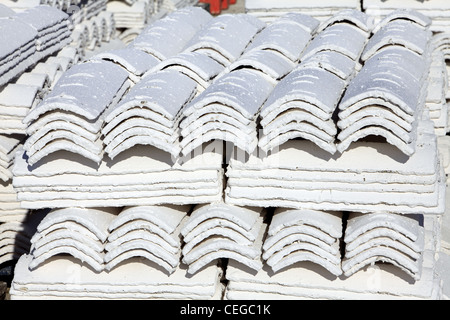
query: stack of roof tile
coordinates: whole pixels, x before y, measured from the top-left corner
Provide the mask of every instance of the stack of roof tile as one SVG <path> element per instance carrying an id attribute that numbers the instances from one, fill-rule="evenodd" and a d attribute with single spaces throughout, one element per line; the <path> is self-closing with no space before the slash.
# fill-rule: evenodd
<path id="1" fill-rule="evenodd" d="M 47 6 L 38 6 L 16 14 L 8 18 L 0 19 L 0 23 L 5 44 L 0 52 L 0 86 L 5 84 L 22 74 L 25 70 L 34 65 L 40 60 L 47 57 L 61 49 L 70 42 L 70 36 L 68 15 L 61 11 L 55 8 Z"/>
<path id="2" fill-rule="evenodd" d="M 389 0 L 386 1 L 382 0 L 363 0 L 362 5 L 362 9 L 369 15 L 373 16 L 376 20 L 377 23 L 382 20 L 387 16 L 391 14 L 395 11 L 400 12 L 411 12 L 417 16 L 427 17 L 426 19 L 431 23 L 432 20 L 431 30 L 436 32 L 449 31 L 450 14 L 448 12 L 450 5 L 447 1 L 443 0 L 415 1 Z"/>
<path id="3" fill-rule="evenodd" d="M 180 264 L 181 244 L 180 230 L 191 206 L 173 207 L 135 207 L 95 209 L 68 208 L 50 211 L 40 222 L 32 239 L 32 247 L 29 254 L 25 251 L 16 266 L 11 292 L 12 299 L 185 299 L 220 299 L 223 291 L 221 283 L 222 269 L 212 262 L 194 275 L 187 275 L 187 265 Z"/>
<path id="4" fill-rule="evenodd" d="M 107 6 L 107 11 L 113 13 L 117 28 L 130 28 L 132 29 L 137 28 L 141 29 L 145 27 L 149 19 L 153 12 L 153 8 L 151 4 L 154 1 L 144 0 L 140 0 L 136 1 L 108 1 Z"/>
<path id="5" fill-rule="evenodd" d="M 15 153 L 23 142 L 25 136 L 19 135 L 0 135 L 0 180 L 7 182 L 12 179 L 12 166 L 14 162 Z"/>
<path id="6" fill-rule="evenodd" d="M 364 214 L 350 213 L 346 228 L 344 240 L 345 244 L 345 256 L 342 263 L 342 268 L 346 276 L 350 276 L 360 270 L 373 263 L 381 261 L 389 263 L 399 268 L 408 274 L 416 281 L 421 279 L 421 272 L 424 247 L 424 236 L 423 215 L 402 215 L 375 213 L 376 214 Z"/>
<path id="7" fill-rule="evenodd" d="M 181 241 L 180 230 L 191 206 L 173 207 L 175 206 L 139 206 L 124 208 L 121 212 L 109 225 L 108 229 L 110 233 L 105 247 L 106 253 L 104 257 L 105 266 L 105 270 L 110 271 L 121 263 L 134 257 L 141 257 L 153 262 L 163 269 L 169 274 L 173 274 L 178 268 L 180 264 L 181 250 Z"/>
<path id="8" fill-rule="evenodd" d="M 320 265 L 334 275 L 339 276 L 342 274 L 341 263 L 340 240 L 342 236 L 342 213 L 338 213 L 304 210 L 276 209 L 268 230 L 268 235 L 264 242 L 263 249 L 264 251 L 263 258 L 275 273 L 288 267 L 300 261 L 308 261 Z"/>
<path id="9" fill-rule="evenodd" d="M 425 119 L 420 122 L 414 155 L 410 156 L 405 155 L 394 146 L 383 142 L 355 142 L 352 147 L 338 157 L 331 156 L 306 140 L 290 141 L 283 145 L 278 152 L 268 155 L 251 155 L 248 160 L 233 154 L 227 172 L 228 179 L 226 193 L 226 203 L 238 205 L 297 208 L 301 209 L 351 211 L 360 212 L 391 212 L 404 214 L 409 213 L 439 214 L 444 212 L 445 186 L 445 175 L 439 160 L 433 122 Z"/>
<path id="10" fill-rule="evenodd" d="M 223 272 L 221 268 L 214 264 L 210 264 L 197 274 L 187 277 L 185 267 L 180 267 L 173 273 L 169 275 L 156 264 L 152 262 L 145 262 L 139 258 L 133 258 L 124 262 L 109 272 L 103 272 L 99 273 L 71 257 L 52 257 L 42 266 L 32 270 L 28 267 L 32 259 L 32 255 L 23 255 L 19 260 L 14 271 L 14 277 L 10 292 L 11 300 L 50 299 L 88 299 L 92 300 L 109 299 L 156 299 L 160 299 L 221 300 L 223 288 L 220 282 Z"/>
<path id="11" fill-rule="evenodd" d="M 33 165 L 50 154 L 59 150 L 65 150 L 82 155 L 98 164 L 103 158 L 103 147 L 100 137 L 100 130 L 103 123 L 103 115 L 106 108 L 114 106 L 128 89 L 130 85 L 127 72 L 115 64 L 105 61 L 89 61 L 72 67 L 64 74 L 53 89 L 39 105 L 30 112 L 24 120 L 28 127 L 29 137 L 24 146 L 28 159 L 28 164 Z"/>
<path id="12" fill-rule="evenodd" d="M 104 268 L 104 251 L 105 243 L 109 234 L 107 228 L 117 213 L 118 209 L 93 209 L 71 208 L 65 208 L 52 211 L 45 216 L 37 227 L 37 231 L 31 240 L 32 246 L 30 253 L 32 260 L 30 261 L 29 268 L 34 269 L 40 266 L 54 256 L 68 254 L 88 265 L 97 272 L 101 272 Z"/>
<path id="13" fill-rule="evenodd" d="M 0 18 L 4 18 L 11 17 L 15 15 L 15 11 L 8 6 L 2 3 L 0 3 Z"/>
<path id="14" fill-rule="evenodd" d="M 337 148 L 341 153 L 348 149 L 353 142 L 371 135 L 379 135 L 408 155 L 412 155 L 415 151 L 417 128 L 423 113 L 427 92 L 426 80 L 429 74 L 431 58 L 430 51 L 431 32 L 406 19 L 398 19 L 390 22 L 381 28 L 370 39 L 362 55 L 364 66 L 351 82 L 339 105 L 339 117 L 338 126 L 341 130 L 338 136 L 338 143 Z"/>
<path id="15" fill-rule="evenodd" d="M 223 170 L 222 166 L 223 154 L 222 150 L 211 148 L 206 144 L 205 148 L 196 150 L 192 158 L 179 158 L 175 162 L 169 154 L 159 149 L 149 146 L 137 146 L 122 153 L 112 161 L 103 160 L 98 167 L 82 156 L 65 151 L 61 151 L 51 154 L 39 165 L 29 166 L 23 152 L 19 151 L 13 171 L 14 176 L 13 184 L 18 193 L 18 199 L 24 208 L 61 208 L 74 206 L 89 207 L 150 205 L 163 204 L 170 204 L 179 205 L 201 203 L 208 203 L 220 200 L 223 194 Z"/>
<path id="16" fill-rule="evenodd" d="M 1 134 L 18 134 L 25 135 L 27 127 L 22 121 L 25 117 L 40 101 L 39 96 L 38 87 L 33 85 L 15 84 L 8 84 L 0 93 L 0 117 L 2 124 L 0 131 Z M 44 75 L 43 79 L 47 79 Z"/>
<path id="17" fill-rule="evenodd" d="M 261 242 L 266 230 L 267 226 L 263 221 L 264 216 L 262 208 L 243 208 L 227 205 L 220 202 L 196 207 L 182 228 L 181 233 L 183 236 L 184 245 L 182 251 L 183 255 L 182 262 L 189 266 L 187 272 L 190 274 L 195 274 L 205 266 L 212 262 L 222 258 L 227 258 L 238 262 L 256 271 L 260 270 L 263 266 L 261 259 Z"/>
<path id="18" fill-rule="evenodd" d="M 171 154 L 174 158 L 178 157 L 180 150 L 179 144 L 180 134 L 178 128 L 182 108 L 196 95 L 197 83 L 186 75 L 174 70 L 156 72 L 145 77 L 135 85 L 116 107 L 109 110 L 105 118 L 105 126 L 102 131 L 104 135 L 105 151 L 112 160 L 119 154 L 138 144 L 143 145 L 152 145 Z"/>
<path id="19" fill-rule="evenodd" d="M 183 109 L 183 119 L 180 125 L 182 129 L 182 139 L 180 144 L 182 155 L 187 155 L 202 144 L 212 140 L 228 141 L 247 153 L 253 153 L 257 147 L 258 142 L 256 122 L 259 110 L 275 86 L 274 80 L 257 71 L 249 69 L 240 69 L 226 74 L 218 79 Z"/>
<path id="20" fill-rule="evenodd" d="M 16 15 L 16 18 L 30 25 L 37 31 L 36 46 L 37 53 L 39 58 L 46 57 L 60 50 L 66 45 L 70 43 L 70 39 L 71 31 L 69 30 L 70 24 L 67 14 L 60 10 L 53 7 L 42 5 L 27 10 Z"/>
<path id="21" fill-rule="evenodd" d="M 264 21 L 270 22 L 282 15 L 283 15 L 289 12 L 299 12 L 313 17 L 323 21 L 329 18 L 338 12 L 345 9 L 360 9 L 360 0 L 343 0 L 339 1 L 329 0 L 316 1 L 310 0 L 305 1 L 289 0 L 246 0 L 245 5 L 246 12 L 259 18 Z"/>
<path id="22" fill-rule="evenodd" d="M 5 84 L 23 72 L 29 67 L 38 61 L 35 57 L 36 49 L 35 45 L 37 36 L 37 31 L 30 25 L 16 18 L 0 19 L 0 27 L 2 31 L 3 42 L 6 44 L 2 46 L 0 53 L 0 86 Z"/>
<path id="23" fill-rule="evenodd" d="M 229 300 L 252 299 L 262 300 L 321 299 L 339 300 L 344 299 L 355 300 L 398 299 L 402 300 L 409 299 L 419 300 L 424 299 L 434 300 L 442 299 L 442 285 L 440 277 L 436 272 L 440 238 L 440 218 L 436 216 L 423 216 L 424 238 L 424 245 L 420 263 L 421 271 L 421 278 L 417 279 L 392 263 L 382 263 L 383 257 L 376 263 L 367 266 L 348 277 L 344 275 L 337 277 L 332 275 L 321 266 L 309 261 L 301 261 L 276 273 L 272 271 L 268 265 L 256 274 L 249 268 L 238 264 L 231 260 L 227 267 L 226 278 L 229 282 L 227 286 L 224 298 Z M 400 247 L 402 241 L 414 242 L 397 232 L 390 232 L 386 238 L 381 237 L 376 240 L 388 241 Z M 376 233 L 379 229 L 381 236 L 383 228 L 376 228 L 371 231 Z M 407 229 L 408 234 L 417 236 L 419 234 Z M 368 250 L 380 250 L 386 248 L 376 247 Z M 390 225 L 387 220 L 384 225 Z M 395 225 L 397 229 L 401 223 Z M 414 218 L 410 223 L 415 222 Z M 395 224 L 391 224 L 387 229 Z"/>
<path id="24" fill-rule="evenodd" d="M 436 135 L 439 137 L 445 136 L 450 131 L 449 124 L 450 113 L 447 102 L 446 97 L 448 89 L 448 78 L 446 64 L 444 56 L 442 52 L 437 50 L 432 53 L 432 59 L 428 81 L 428 91 L 426 101 L 426 106 L 430 114 L 430 119 L 434 122 Z"/>
<path id="25" fill-rule="evenodd" d="M 32 237 L 35 233 L 40 222 L 47 212 L 41 211 L 39 212 L 34 212 L 20 220 L 3 221 L 2 217 L 0 215 L 0 265 L 6 262 L 13 261 L 17 261 L 21 255 L 26 254 L 30 251 Z"/>
<path id="26" fill-rule="evenodd" d="M 168 12 L 171 12 L 188 6 L 192 6 L 198 3 L 200 1 L 196 0 L 163 0 L 161 5 L 159 6 L 160 10 L 164 10 Z"/>
<path id="27" fill-rule="evenodd" d="M 279 82 L 261 109 L 260 116 L 263 130 L 259 142 L 259 147 L 265 152 L 271 151 L 288 141 L 299 137 L 313 141 L 320 148 L 332 154 L 336 152 L 335 138 L 337 134 L 337 129 L 333 119 L 339 102 L 347 85 L 357 71 L 360 57 L 369 38 L 369 33 L 371 29 L 371 21 L 365 14 L 352 10 L 348 10 L 340 13 L 323 23 L 318 30 L 317 34 L 308 46 L 302 56 L 300 65 Z"/>
<path id="28" fill-rule="evenodd" d="M 12 171 L 15 155 L 18 149 L 20 149 L 25 138 L 24 136 L 15 134 L 16 135 L 0 135 L 0 222 L 15 222 L 20 223 L 25 219 L 28 213 L 28 210 L 22 208 L 20 203 L 17 199 L 17 193 L 12 184 L 12 180 L 13 176 Z"/>

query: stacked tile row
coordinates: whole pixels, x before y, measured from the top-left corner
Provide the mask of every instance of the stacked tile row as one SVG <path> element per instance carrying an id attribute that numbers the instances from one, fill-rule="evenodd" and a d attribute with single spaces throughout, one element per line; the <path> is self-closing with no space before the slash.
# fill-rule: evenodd
<path id="1" fill-rule="evenodd" d="M 23 220 L 15 219 L 5 221 L 1 215 L 0 218 L 0 265 L 13 261 L 17 261 L 21 256 L 28 253 L 31 248 L 31 240 L 37 229 L 37 227 L 45 216 L 47 212 L 43 211 L 39 211 L 27 216 Z"/>
<path id="2" fill-rule="evenodd" d="M 319 149 L 309 140 L 292 140 L 283 145 L 278 152 L 267 155 L 251 155 L 248 160 L 236 153 L 232 155 L 226 174 L 228 178 L 225 202 L 235 205 L 297 208 L 301 209 L 351 211 L 367 213 L 374 212 L 388 212 L 404 214 L 410 213 L 441 214 L 445 211 L 445 174 L 440 162 L 433 123 L 428 119 L 424 119 L 419 123 L 416 150 L 413 156 L 407 156 L 392 145 L 382 142 L 361 141 L 354 143 L 352 147 L 337 158 Z M 302 159 L 301 163 L 296 159 Z"/>
<path id="3" fill-rule="evenodd" d="M 339 276 L 333 275 L 323 264 L 317 263 L 317 258 L 307 259 L 309 251 L 297 251 L 296 255 L 305 259 L 298 258 L 295 264 L 275 272 L 267 265 L 257 273 L 232 260 L 227 264 L 226 278 L 229 282 L 225 290 L 224 299 L 231 300 L 250 299 L 261 300 L 293 300 L 310 299 L 333 300 L 375 300 L 379 299 L 392 300 L 398 299 L 429 300 L 438 300 L 442 298 L 442 283 L 440 277 L 436 272 L 440 239 L 440 218 L 436 216 L 370 214 L 366 215 L 351 214 L 348 220 L 349 226 L 345 236 L 349 242 L 342 248 L 349 248 L 347 255 L 355 254 L 351 263 L 356 267 L 359 263 L 361 268 L 350 276 L 343 274 Z M 349 260 L 343 259 L 342 268 L 349 266 Z M 297 228 L 310 226 L 306 224 L 299 224 Z M 358 236 L 351 242 L 350 234 Z M 419 260 L 414 260 L 418 253 L 421 252 Z M 319 220 L 317 216 L 313 216 L 316 222 Z M 330 216 L 326 216 L 328 221 L 332 220 Z M 366 221 L 358 221 L 359 217 Z M 316 255 L 321 251 L 315 250 Z M 327 224 L 328 229 L 333 228 Z M 325 227 L 322 220 L 321 226 Z M 314 241 L 320 241 L 317 237 Z"/>
<path id="4" fill-rule="evenodd" d="M 152 298 L 158 298 L 164 292 L 173 298 L 211 299 L 214 294 L 223 290 L 214 279 L 211 269 L 217 270 L 221 264 L 220 260 L 227 258 L 226 279 L 230 282 L 226 289 L 226 299 L 235 299 L 249 293 L 254 298 L 295 298 L 346 299 L 362 293 L 361 299 L 378 297 L 435 299 L 439 297 L 440 285 L 435 273 L 435 254 L 439 241 L 439 221 L 435 216 L 350 213 L 346 219 L 340 212 L 276 209 L 270 223 L 261 208 L 248 208 L 216 203 L 195 207 L 190 215 L 190 206 L 127 207 L 123 209 L 64 209 L 51 211 L 41 220 L 31 241 L 33 245 L 29 254 L 24 254 L 18 262 L 11 292 L 14 299 L 29 299 L 39 295 L 72 298 L 113 299 L 130 296 L 136 292 Z M 176 289 L 179 285 L 196 286 L 188 281 L 206 275 L 210 285 L 194 294 L 188 288 L 184 296 Z M 80 273 L 95 273 L 97 281 L 104 277 L 116 285 L 89 291 L 95 279 L 80 277 Z M 143 275 L 137 280 L 131 275 L 144 268 L 159 281 L 155 286 Z M 75 271 L 71 277 L 63 277 L 54 269 L 62 266 Z M 389 279 L 389 286 L 373 281 L 373 271 L 379 278 Z M 122 286 L 123 277 L 131 277 L 126 285 Z M 145 284 L 149 286 L 146 290 L 135 291 Z M 59 280 L 52 283 L 46 273 Z M 57 285 L 58 281 L 66 281 L 62 288 Z M 44 287 L 48 292 L 43 294 Z M 409 279 L 413 279 L 413 287 Z"/>
<path id="5" fill-rule="evenodd" d="M 0 53 L 0 87 L 14 79 L 41 60 L 58 51 L 66 45 L 70 43 L 70 35 L 68 15 L 57 9 L 46 6 L 39 6 L 0 20 L 2 32 L 5 36 L 4 43 L 8 43 L 2 49 Z"/>
<path id="6" fill-rule="evenodd" d="M 13 299 L 31 299 L 37 297 L 78 299 L 82 298 L 105 299 L 131 298 L 136 299 L 163 299 L 220 299 L 222 290 L 220 283 L 221 271 L 216 262 L 203 264 L 203 269 L 187 277 L 186 265 L 180 264 L 182 238 L 180 232 L 187 218 L 190 206 L 177 207 L 173 206 L 153 207 L 126 207 L 122 210 L 116 209 L 84 209 L 70 208 L 53 211 L 47 214 L 37 228 L 37 232 L 32 239 L 33 245 L 29 254 L 23 254 L 16 267 L 11 293 Z M 74 271 L 64 275 L 57 270 L 62 266 Z M 46 273 L 51 273 L 53 277 L 44 277 Z"/>

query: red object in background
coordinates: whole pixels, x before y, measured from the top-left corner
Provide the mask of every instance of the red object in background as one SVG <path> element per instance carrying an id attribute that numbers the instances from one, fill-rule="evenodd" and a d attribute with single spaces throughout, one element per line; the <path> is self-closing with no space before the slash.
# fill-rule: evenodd
<path id="1" fill-rule="evenodd" d="M 221 13 L 221 11 L 222 3 L 221 5 L 222 0 L 199 0 L 199 2 L 204 3 L 209 3 L 210 5 L 210 13 L 216 15 Z"/>
<path id="2" fill-rule="evenodd" d="M 236 1 L 238 0 L 229 0 L 229 4 L 231 5 L 232 4 L 236 4 Z"/>
<path id="3" fill-rule="evenodd" d="M 229 0 L 222 0 L 222 2 L 221 9 L 225 10 L 228 9 L 229 5 Z"/>

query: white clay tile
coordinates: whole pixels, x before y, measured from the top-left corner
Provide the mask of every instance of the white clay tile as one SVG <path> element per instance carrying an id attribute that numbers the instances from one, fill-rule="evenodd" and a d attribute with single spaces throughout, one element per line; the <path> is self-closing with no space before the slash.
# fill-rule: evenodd
<path id="1" fill-rule="evenodd" d="M 109 225 L 109 230 L 112 231 L 119 226 L 129 221 L 136 219 L 145 219 L 157 225 L 168 233 L 173 233 L 180 224 L 182 219 L 190 209 L 186 206 L 182 207 L 170 206 L 155 206 L 151 207 L 141 206 L 133 207 L 124 208 L 119 215 Z"/>
<path id="2" fill-rule="evenodd" d="M 105 269 L 110 271 L 123 261 L 128 260 L 133 257 L 143 257 L 154 262 L 164 268 L 167 272 L 171 273 L 175 272 L 180 263 L 181 255 L 181 241 L 180 232 L 187 213 L 188 207 L 180 207 L 175 211 L 168 207 L 162 207 L 158 208 L 154 207 L 153 209 L 160 210 L 161 214 L 166 209 L 165 213 L 168 218 L 172 215 L 172 226 L 163 231 L 169 230 L 168 234 L 178 238 L 178 242 L 175 246 L 167 241 L 168 238 L 158 232 L 152 232 L 153 229 L 146 230 L 141 228 L 129 231 L 121 237 L 126 237 L 131 232 L 140 232 L 143 238 L 133 239 L 122 243 L 118 246 L 109 246 L 105 258 Z M 158 220 L 148 219 L 154 222 L 161 219 L 158 215 L 153 213 L 152 215 Z M 127 212 L 141 210 L 137 208 L 126 208 Z M 154 243 L 152 236 L 161 239 Z M 118 238 L 114 241 L 117 243 L 120 238 Z M 156 223 L 157 228 L 160 228 L 158 223 Z M 136 221 L 140 221 L 137 217 Z"/>
<path id="3" fill-rule="evenodd" d="M 88 229 L 96 235 L 100 241 L 105 242 L 108 236 L 108 227 L 114 217 L 115 213 L 114 209 L 92 209 L 70 208 L 65 208 L 67 209 L 55 210 L 51 212 L 42 220 L 37 229 L 38 232 L 41 232 L 53 224 L 69 221 L 73 221 L 83 226 Z"/>
<path id="4" fill-rule="evenodd" d="M 313 298 L 332 299 L 371 299 L 383 297 L 389 299 L 439 299 L 440 295 L 439 290 L 439 278 L 436 274 L 434 253 L 437 248 L 431 244 L 429 254 L 424 254 L 421 265 L 421 279 L 414 280 L 392 263 L 377 263 L 373 266 L 367 266 L 348 277 L 344 275 L 334 278 L 325 275 L 322 267 L 309 262 L 299 262 L 274 274 L 269 266 L 265 266 L 261 271 L 256 274 L 249 269 L 230 260 L 227 269 L 226 277 L 229 282 L 225 294 L 226 299 L 238 299 L 250 295 L 254 297 L 277 299 L 309 299 Z M 383 280 L 376 286 L 367 286 L 367 282 L 375 275 Z M 435 239 L 430 233 L 426 234 L 425 242 L 435 243 Z M 433 224 L 425 221 L 425 230 L 433 230 Z M 396 260 L 400 260 L 399 255 Z"/>
<path id="5" fill-rule="evenodd" d="M 152 263 L 148 264 L 144 263 L 138 258 L 133 259 L 122 264 L 110 272 L 104 272 L 98 273 L 73 259 L 52 258 L 45 266 L 29 271 L 30 255 L 24 255 L 18 264 L 19 275 L 16 279 L 12 293 L 13 299 L 20 299 L 25 296 L 22 290 L 23 286 L 30 286 L 32 292 L 27 294 L 27 298 L 38 296 L 42 297 L 45 290 L 46 296 L 54 299 L 60 297 L 67 299 L 79 299 L 85 297 L 92 299 L 182 299 L 188 297 L 192 299 L 212 299 L 218 290 L 219 282 L 222 273 L 220 268 L 211 264 L 192 277 L 185 277 L 186 269 L 179 267 L 174 274 L 169 275 Z M 74 282 L 78 279 L 67 279 L 67 273 L 59 271 L 67 270 L 67 268 L 81 271 L 80 276 L 83 282 Z M 61 290 L 61 286 L 54 283 L 56 279 L 61 279 L 57 282 L 70 283 L 71 291 Z M 124 294 L 123 288 L 127 289 Z M 50 271 L 52 277 L 48 276 Z"/>
<path id="6" fill-rule="evenodd" d="M 279 209 L 275 212 L 267 234 L 272 236 L 278 232 L 283 228 L 300 224 L 304 224 L 314 226 L 320 229 L 335 238 L 340 238 L 342 235 L 342 219 L 341 214 L 328 212 L 305 210 L 293 210 Z"/>
<path id="7" fill-rule="evenodd" d="M 260 209 L 254 208 L 245 208 L 227 205 L 223 203 L 217 203 L 219 204 L 202 205 L 195 208 L 189 219 L 184 226 L 181 232 L 185 237 L 194 227 L 208 219 L 215 218 L 227 219 L 235 223 L 248 231 L 251 229 L 258 219 L 260 213 Z"/>
<path id="8" fill-rule="evenodd" d="M 89 246 L 91 248 L 96 252 L 102 252 L 105 246 L 100 240 L 96 239 L 91 236 L 86 236 L 86 233 L 75 231 L 78 229 L 70 229 L 66 227 L 71 226 L 75 224 L 66 224 L 66 226 L 49 232 L 45 232 L 45 235 L 40 233 L 36 233 L 31 239 L 32 247 L 31 249 L 38 249 L 48 244 L 58 240 L 65 239 L 70 239 L 78 243 L 82 243 Z M 64 224 L 60 223 L 57 225 L 61 226 Z"/>

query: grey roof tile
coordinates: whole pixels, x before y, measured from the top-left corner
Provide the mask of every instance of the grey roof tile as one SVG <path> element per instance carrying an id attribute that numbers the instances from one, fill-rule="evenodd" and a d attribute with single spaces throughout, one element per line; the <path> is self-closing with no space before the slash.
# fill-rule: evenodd
<path id="1" fill-rule="evenodd" d="M 378 32 L 382 28 L 391 22 L 395 20 L 408 20 L 413 22 L 424 28 L 428 28 L 432 24 L 432 20 L 427 16 L 420 12 L 416 10 L 406 9 L 397 9 L 392 12 L 384 18 L 374 27 L 373 32 L 374 33 Z"/>
<path id="2" fill-rule="evenodd" d="M 358 62 L 355 61 L 343 54 L 335 51 L 321 51 L 312 56 L 305 59 L 302 59 L 301 64 L 303 67 L 312 68 L 310 67 L 320 68 L 324 69 L 334 74 L 344 80 L 350 80 L 352 77 L 361 67 Z"/>
<path id="3" fill-rule="evenodd" d="M 188 77 L 176 71 L 170 70 L 168 71 L 163 71 L 148 75 L 132 88 L 130 91 L 115 108 L 110 108 L 105 117 L 105 121 L 109 122 L 114 118 L 130 108 L 139 106 L 142 107 L 146 106 L 163 115 L 169 120 L 174 121 L 178 116 L 183 105 L 192 99 L 196 88 L 196 83 Z M 177 83 L 175 88 L 173 83 Z"/>
<path id="4" fill-rule="evenodd" d="M 287 21 L 296 23 L 300 26 L 306 31 L 311 34 L 314 34 L 319 26 L 320 25 L 320 21 L 310 15 L 299 13 L 301 12 L 291 12 L 283 15 L 278 18 L 277 20 L 281 22 L 282 21 Z"/>
<path id="5" fill-rule="evenodd" d="M 246 53 L 253 50 L 271 50 L 278 51 L 289 59 L 294 62 L 299 60 L 302 54 L 312 38 L 312 35 L 297 24 L 286 19 L 276 21 L 270 24 L 255 36 L 254 38 L 245 50 Z M 291 36 L 295 33 L 295 37 Z"/>
<path id="6" fill-rule="evenodd" d="M 365 47 L 369 37 L 368 33 L 365 32 L 353 25 L 348 23 L 342 22 L 330 26 L 320 33 L 316 35 L 304 52 L 302 59 L 305 59 L 321 51 L 336 51 L 341 53 L 356 61 L 358 61 Z"/>
<path id="7" fill-rule="evenodd" d="M 116 95 L 124 85 L 128 77 L 128 73 L 120 67 L 112 63 L 104 61 L 95 62 L 91 61 L 74 66 L 67 71 L 44 101 L 31 111 L 24 120 L 24 123 L 29 123 L 46 113 L 53 110 L 69 111 L 74 113 L 89 120 L 94 120 L 98 118 L 112 102 Z"/>
<path id="8" fill-rule="evenodd" d="M 157 65 L 161 61 L 158 59 L 140 50 L 130 47 L 121 49 L 117 49 L 100 53 L 90 59 L 100 59 L 114 62 L 123 67 L 132 75 L 134 76 L 133 79 L 135 83 L 149 70 Z"/>
<path id="9" fill-rule="evenodd" d="M 173 57 L 165 60 L 161 62 L 151 70 L 148 72 L 157 72 L 155 71 L 174 69 L 187 75 L 193 79 L 205 89 L 210 83 L 219 73 L 223 71 L 224 67 L 216 61 L 205 54 L 198 52 L 183 52 Z"/>
<path id="10" fill-rule="evenodd" d="M 237 60 L 228 67 L 224 73 L 234 71 L 241 68 L 249 68 L 254 69 L 260 71 L 276 80 L 279 80 L 292 71 L 295 66 L 295 63 L 288 59 L 283 55 L 275 51 L 260 49 L 262 50 L 252 50 L 244 54 Z"/>
<path id="11" fill-rule="evenodd" d="M 335 109 L 341 97 L 346 85 L 345 81 L 330 73 L 322 69 L 310 68 L 303 68 L 300 66 L 279 82 L 265 103 L 261 110 L 260 115 L 265 122 L 263 125 L 271 121 L 280 113 L 284 111 L 281 106 L 289 102 L 296 101 L 307 101 L 325 113 L 331 116 Z"/>
<path id="12" fill-rule="evenodd" d="M 412 22 L 404 20 L 395 20 L 386 25 L 371 37 L 364 50 L 361 57 L 363 61 L 367 60 L 383 47 L 389 45 L 401 45 L 419 54 L 423 54 L 426 51 L 428 44 L 431 40 L 431 31 L 427 30 L 424 30 L 416 24 Z"/>
<path id="13" fill-rule="evenodd" d="M 189 116 L 204 107 L 212 103 L 218 103 L 223 104 L 224 108 L 230 108 L 234 109 L 243 115 L 246 119 L 254 119 L 261 106 L 273 89 L 274 83 L 260 73 L 251 70 L 241 69 L 232 72 L 222 77 L 212 84 L 200 95 L 195 98 L 191 103 L 187 105 L 183 112 L 184 116 Z"/>
<path id="14" fill-rule="evenodd" d="M 374 25 L 374 19 L 370 16 L 359 10 L 353 9 L 347 9 L 339 11 L 330 18 L 322 23 L 319 27 L 316 32 L 319 33 L 323 31 L 330 26 L 336 23 L 344 22 L 353 24 L 362 30 L 366 32 L 371 32 Z"/>
<path id="15" fill-rule="evenodd" d="M 224 16 L 219 16 L 212 20 L 189 41 L 184 48 L 184 51 L 192 51 L 211 52 L 211 57 L 215 58 L 217 54 L 221 60 L 228 64 L 240 57 L 249 43 L 258 32 L 258 28 L 239 15 L 222 15 Z"/>

